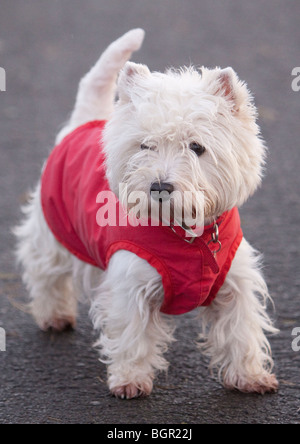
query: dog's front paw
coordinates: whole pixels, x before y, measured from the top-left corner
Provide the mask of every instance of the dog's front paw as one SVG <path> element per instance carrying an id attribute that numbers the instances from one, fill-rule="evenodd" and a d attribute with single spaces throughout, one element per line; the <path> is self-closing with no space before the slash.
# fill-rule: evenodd
<path id="1" fill-rule="evenodd" d="M 110 382 L 109 386 L 111 394 L 117 398 L 124 399 L 131 399 L 135 398 L 148 396 L 151 394 L 153 387 L 153 382 L 151 378 L 145 376 L 145 380 L 142 382 L 132 382 L 116 384 L 116 380 L 114 383 Z"/>
<path id="2" fill-rule="evenodd" d="M 135 398 L 148 396 L 151 394 L 152 390 L 152 384 L 139 384 L 138 386 L 133 383 L 130 383 L 130 384 L 112 388 L 111 391 L 112 395 L 116 397 L 116 398 L 127 399 L 127 400 Z"/>
<path id="3" fill-rule="evenodd" d="M 57 317 L 50 320 L 45 320 L 38 322 L 40 328 L 44 331 L 52 330 L 56 332 L 63 332 L 63 331 L 75 329 L 76 323 L 76 317 L 66 316 L 64 317 Z"/>
<path id="4" fill-rule="evenodd" d="M 147 371 L 150 368 L 146 368 L 132 365 L 132 363 L 123 362 L 123 361 L 121 362 L 116 362 L 108 367 L 108 386 L 111 393 L 114 396 L 121 399 L 130 399 L 148 396 L 152 393 L 153 385 L 154 373 Z"/>
<path id="5" fill-rule="evenodd" d="M 244 393 L 257 393 L 263 395 L 267 393 L 273 393 L 278 391 L 279 385 L 278 381 L 275 375 L 267 373 L 258 377 L 246 379 L 243 378 L 239 379 L 234 383 L 232 381 L 228 382 L 224 381 L 224 386 L 228 389 L 232 389 L 230 390 L 236 389 Z"/>

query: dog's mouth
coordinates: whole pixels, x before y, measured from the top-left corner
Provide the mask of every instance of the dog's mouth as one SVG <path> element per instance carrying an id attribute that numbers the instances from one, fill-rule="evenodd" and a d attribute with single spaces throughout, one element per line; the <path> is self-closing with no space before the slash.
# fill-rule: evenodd
<path id="1" fill-rule="evenodd" d="M 153 221 L 155 225 L 171 226 L 176 225 L 183 227 L 186 231 L 195 226 L 195 222 L 202 218 L 197 217 L 199 212 L 194 205 L 188 211 L 182 206 L 177 207 L 172 200 L 167 201 L 162 199 L 153 201 L 152 198 L 144 209 L 142 206 L 140 201 L 133 203 L 127 203 L 127 209 L 128 215 L 139 220 L 145 219 Z"/>

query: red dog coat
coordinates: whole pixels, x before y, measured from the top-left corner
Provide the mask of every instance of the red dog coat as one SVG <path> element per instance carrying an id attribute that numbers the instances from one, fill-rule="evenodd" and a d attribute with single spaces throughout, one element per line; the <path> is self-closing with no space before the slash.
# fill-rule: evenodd
<path id="1" fill-rule="evenodd" d="M 136 226 L 126 225 L 127 217 L 120 207 L 117 197 L 113 194 L 117 208 L 117 214 L 121 214 L 116 226 L 100 226 L 97 220 L 104 202 L 98 203 L 97 195 L 104 190 L 109 191 L 109 186 L 105 175 L 104 155 L 101 145 L 101 135 L 106 122 L 98 121 L 83 125 L 67 136 L 52 152 L 43 172 L 41 197 L 43 210 L 47 223 L 58 241 L 73 254 L 83 261 L 105 270 L 113 254 L 120 250 L 126 250 L 134 253 L 154 267 L 161 276 L 164 290 L 164 300 L 160 311 L 167 314 L 181 314 L 190 311 L 199 306 L 208 305 L 213 301 L 224 282 L 234 257 L 243 237 L 237 207 L 223 214 L 217 221 L 219 228 L 219 239 L 222 247 L 215 257 L 211 250 L 216 249 L 216 243 L 209 243 L 215 230 L 214 225 L 205 227 L 203 235 L 190 244 L 186 242 L 185 231 L 178 226 L 175 233 L 170 227 Z"/>

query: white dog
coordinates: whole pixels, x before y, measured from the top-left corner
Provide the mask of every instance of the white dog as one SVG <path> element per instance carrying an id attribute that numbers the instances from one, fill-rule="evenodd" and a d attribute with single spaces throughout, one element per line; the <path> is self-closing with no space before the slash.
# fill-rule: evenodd
<path id="1" fill-rule="evenodd" d="M 167 369 L 168 364 L 162 356 L 173 339 L 174 329 L 170 313 L 179 314 L 197 307 L 202 316 L 201 348 L 211 359 L 211 366 L 217 369 L 225 387 L 242 391 L 263 393 L 277 391 L 278 383 L 272 371 L 273 365 L 269 343 L 264 333 L 276 333 L 266 312 L 266 303 L 269 298 L 267 287 L 261 273 L 259 256 L 241 235 L 237 207 L 241 206 L 260 184 L 266 151 L 256 121 L 256 112 L 250 93 L 231 68 L 196 71 L 193 67 L 152 74 L 146 66 L 127 62 L 133 51 L 140 49 L 145 32 L 138 28 L 126 34 L 108 47 L 92 70 L 81 81 L 75 107 L 70 120 L 57 137 L 57 146 L 43 172 L 42 190 L 39 184 L 24 212 L 26 217 L 16 231 L 18 239 L 18 259 L 24 267 L 24 280 L 30 292 L 32 313 L 41 328 L 61 331 L 70 326 L 75 327 L 79 284 L 91 300 L 91 318 L 95 328 L 101 332 L 97 345 L 100 349 L 102 360 L 108 364 L 108 383 L 111 393 L 118 397 L 127 399 L 151 393 L 155 372 Z M 153 191 L 178 194 L 203 192 L 204 200 L 192 199 L 193 215 L 203 211 L 205 227 L 203 235 L 197 238 L 186 238 L 184 234 L 192 225 L 184 218 L 180 227 L 138 227 L 142 240 L 136 242 L 134 228 L 128 229 L 129 239 L 116 242 L 106 233 L 104 260 L 96 246 L 100 238 L 95 223 L 99 202 L 87 202 L 90 189 L 88 182 L 96 170 L 96 156 L 92 150 L 87 151 L 88 163 L 70 155 L 72 140 L 77 150 L 93 142 L 83 142 L 92 133 L 97 135 L 98 150 L 104 150 L 106 175 L 110 188 L 122 203 L 121 208 L 130 209 L 128 194 L 137 190 L 149 198 L 138 202 L 139 217 L 148 219 L 151 202 L 165 200 L 153 198 Z M 182 202 L 174 197 L 172 212 L 182 213 Z M 87 245 L 90 235 L 86 227 L 91 223 L 93 227 L 93 246 Z M 119 183 L 127 184 L 127 193 L 119 194 Z M 87 185 L 82 192 L 75 189 L 82 179 Z M 80 222 L 70 221 L 70 213 L 75 213 Z M 74 242 L 72 247 L 63 238 L 62 232 Z M 90 213 L 92 222 L 87 222 L 85 211 Z M 68 216 L 60 215 L 65 205 Z M 73 189 L 66 198 L 66 186 Z M 115 104 L 116 87 L 119 99 Z"/>

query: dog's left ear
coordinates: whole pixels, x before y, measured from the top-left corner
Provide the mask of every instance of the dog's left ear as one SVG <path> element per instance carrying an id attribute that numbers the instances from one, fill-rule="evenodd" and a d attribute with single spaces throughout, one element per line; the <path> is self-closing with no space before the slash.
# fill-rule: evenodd
<path id="1" fill-rule="evenodd" d="M 120 74 L 118 84 L 118 92 L 120 100 L 125 103 L 131 101 L 133 91 L 138 91 L 138 87 L 142 82 L 142 80 L 151 75 L 150 71 L 146 65 L 138 64 L 131 62 L 127 62 Z"/>
<path id="2" fill-rule="evenodd" d="M 247 89 L 246 84 L 240 81 L 237 75 L 234 70 L 230 67 L 223 69 L 217 68 L 213 70 L 202 69 L 202 78 L 205 83 L 212 94 L 223 97 L 228 101 L 232 108 L 232 113 L 238 114 L 242 105 L 246 105 L 251 101 L 251 97 Z"/>

